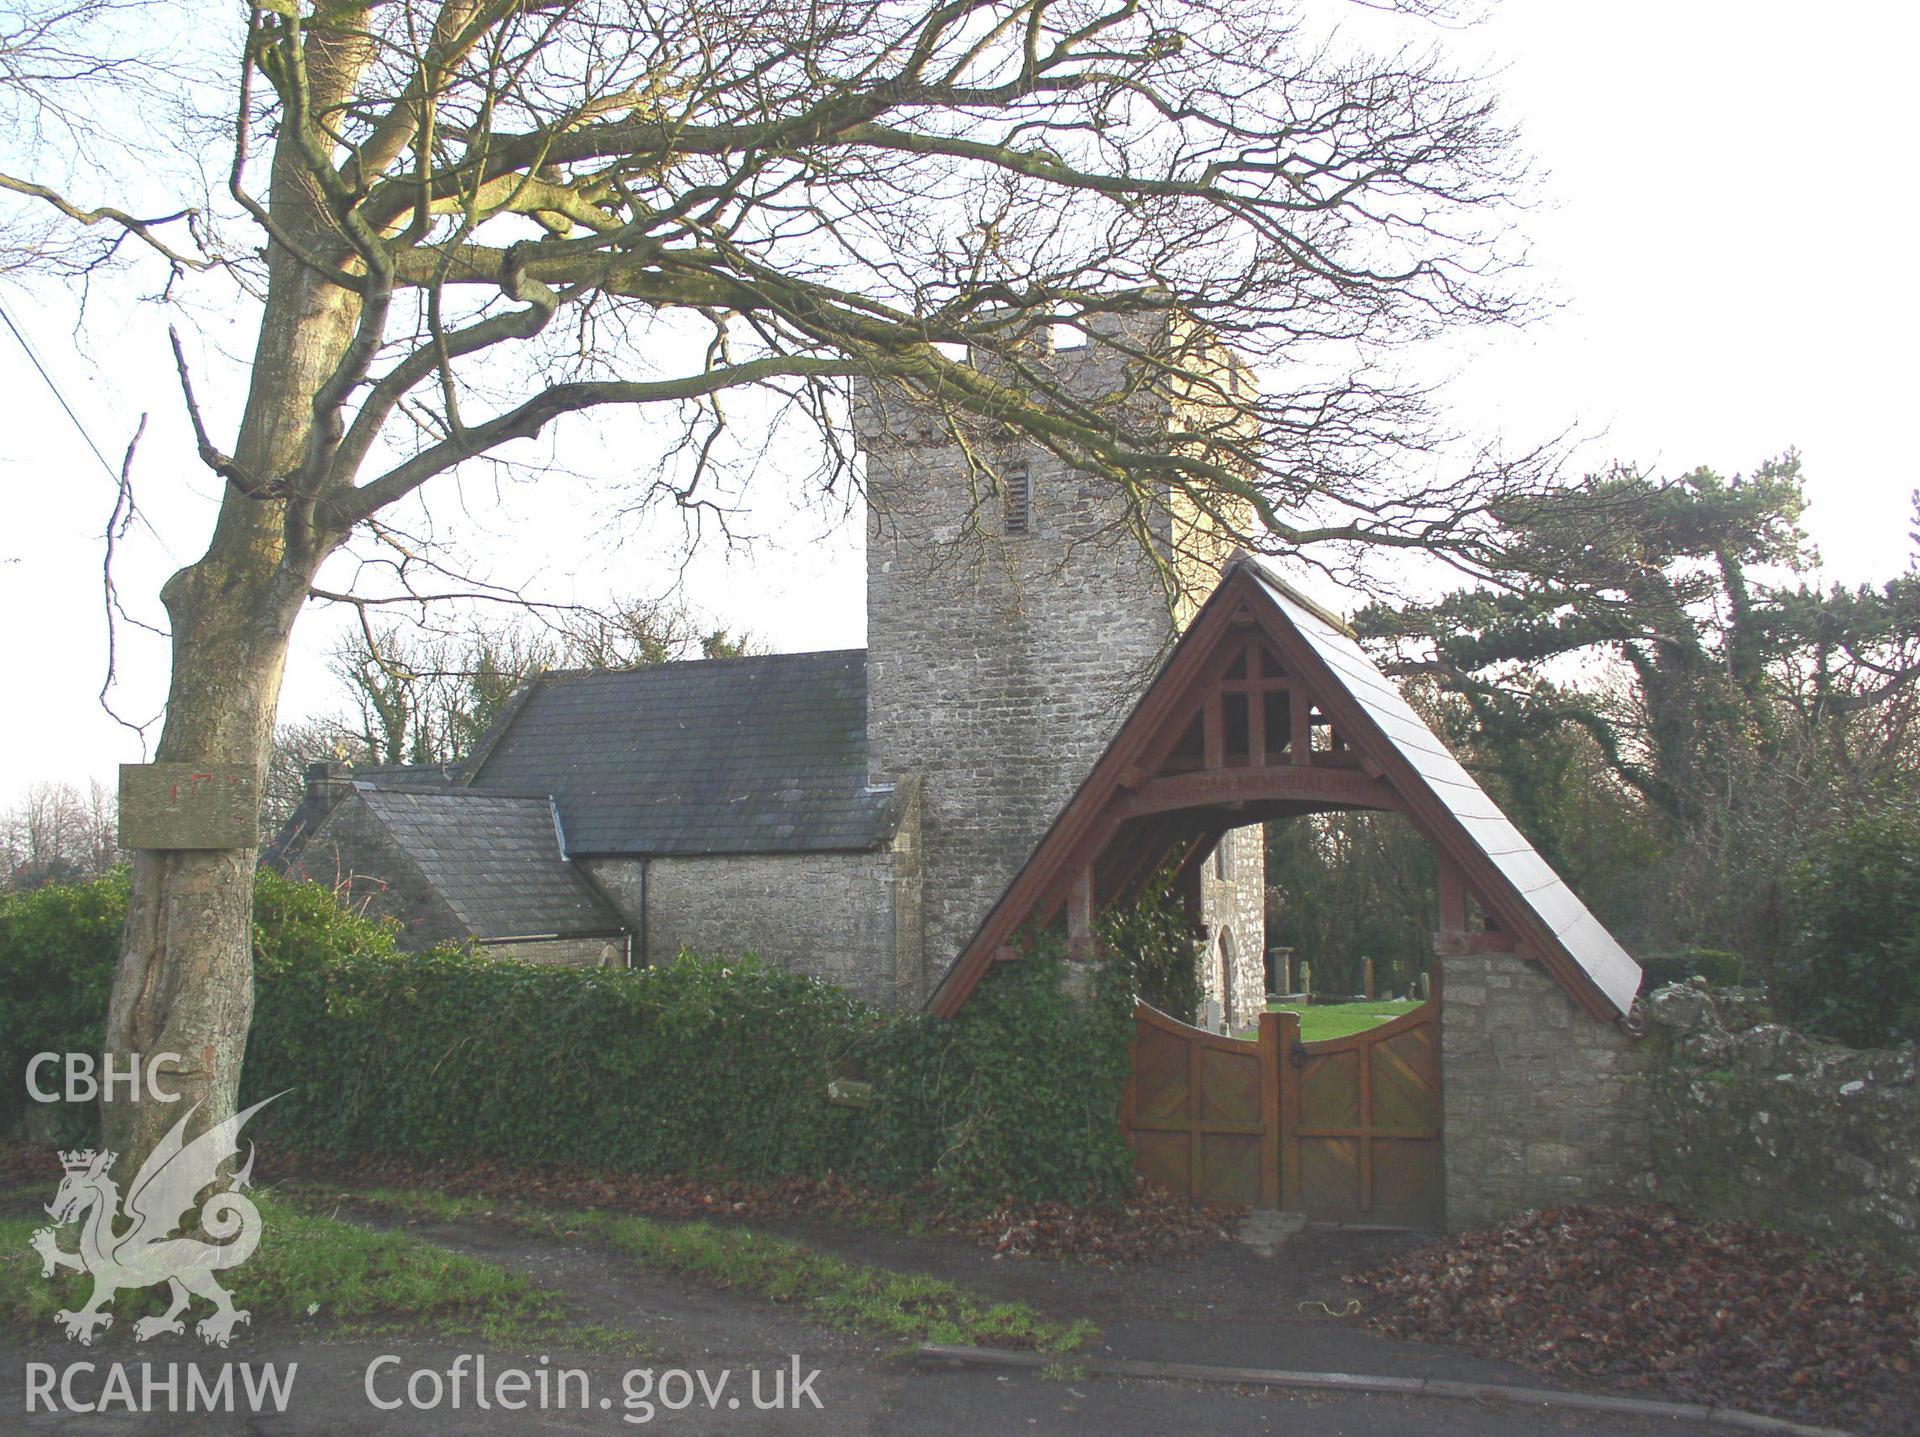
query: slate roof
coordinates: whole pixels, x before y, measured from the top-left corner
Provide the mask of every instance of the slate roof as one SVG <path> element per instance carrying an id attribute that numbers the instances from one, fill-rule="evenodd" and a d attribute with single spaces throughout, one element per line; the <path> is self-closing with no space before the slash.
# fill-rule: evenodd
<path id="1" fill-rule="evenodd" d="M 895 793 L 867 787 L 865 650 L 849 650 L 668 663 L 629 670 L 553 673 L 534 681 L 479 749 L 467 768 L 473 789 L 535 790 L 555 796 L 571 854 L 652 856 L 871 850 L 887 842 L 899 820 Z"/>
<path id="2" fill-rule="evenodd" d="M 550 935 L 614 934 L 624 930 L 622 920 L 562 854 L 562 842 L 550 799 L 457 789 L 382 788 L 362 781 L 355 785 L 358 795 L 419 868 L 426 879 L 475 937 L 483 940 Z"/>

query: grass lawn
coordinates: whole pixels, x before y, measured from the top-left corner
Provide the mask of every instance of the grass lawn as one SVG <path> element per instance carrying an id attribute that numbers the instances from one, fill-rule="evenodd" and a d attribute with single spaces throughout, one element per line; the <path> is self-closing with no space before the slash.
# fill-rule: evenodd
<path id="1" fill-rule="evenodd" d="M 1382 1000 L 1346 1004 L 1306 1005 L 1272 1004 L 1271 1011 L 1292 1011 L 1299 1015 L 1302 1041 L 1319 1041 L 1342 1037 L 1383 1024 L 1420 1006 L 1419 1002 L 1404 1000 Z"/>
<path id="2" fill-rule="evenodd" d="M 775 1302 L 796 1304 L 827 1325 L 909 1346 L 926 1343 L 1005 1347 L 1055 1353 L 1071 1352 L 1098 1334 L 1091 1322 L 1055 1322 L 1024 1303 L 993 1301 L 945 1279 L 845 1259 L 789 1238 L 707 1221 L 666 1222 L 642 1217 L 404 1190 L 353 1192 L 347 1200 L 432 1221 L 459 1222 L 488 1217 L 539 1238 L 595 1242 L 647 1267 L 691 1276 L 725 1289 L 747 1292 Z"/>
<path id="3" fill-rule="evenodd" d="M 250 1195 L 263 1214 L 260 1246 L 228 1283 L 237 1307 L 249 1311 L 254 1324 L 314 1323 L 348 1335 L 397 1332 L 476 1335 L 495 1342 L 554 1340 L 577 1346 L 605 1346 L 609 1333 L 570 1322 L 563 1300 L 521 1275 L 485 1260 L 440 1249 L 404 1233 L 378 1232 L 301 1210 L 257 1190 Z M 48 1225 L 41 1216 L 0 1216 L 0 1328 L 54 1336 L 56 1310 L 81 1308 L 91 1290 L 91 1279 L 64 1268 L 44 1279 L 41 1260 L 28 1246 L 35 1231 Z M 165 1310 L 167 1289 L 160 1287 L 122 1291 L 112 1305 L 114 1336 L 129 1333 L 136 1318 Z M 189 1324 L 206 1315 L 208 1304 L 197 1299 L 186 1317 Z M 76 1229 L 58 1230 L 61 1246 L 73 1250 Z"/>

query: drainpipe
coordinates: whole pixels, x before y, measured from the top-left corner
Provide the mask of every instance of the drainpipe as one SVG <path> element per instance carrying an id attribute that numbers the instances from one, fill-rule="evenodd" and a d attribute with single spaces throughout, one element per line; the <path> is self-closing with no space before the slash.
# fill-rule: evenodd
<path id="1" fill-rule="evenodd" d="M 638 923 L 639 961 L 643 967 L 648 961 L 647 933 L 650 910 L 649 883 L 651 860 L 642 857 L 640 877 L 640 910 Z"/>

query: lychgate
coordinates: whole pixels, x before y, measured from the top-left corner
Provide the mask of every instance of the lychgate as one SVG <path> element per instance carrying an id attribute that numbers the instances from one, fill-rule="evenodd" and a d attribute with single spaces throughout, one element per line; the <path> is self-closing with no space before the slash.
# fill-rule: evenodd
<path id="1" fill-rule="evenodd" d="M 1252 824 L 1352 808 L 1401 812 L 1435 848 L 1440 883 L 1434 997 L 1389 1025 L 1332 1042 L 1302 1043 L 1290 1014 L 1263 1014 L 1251 1039 L 1204 1033 L 1143 1006 L 1137 1015 L 1133 1075 L 1121 1117 L 1142 1173 L 1196 1199 L 1289 1208 L 1328 1220 L 1423 1226 L 1544 1200 L 1612 1197 L 1609 1174 L 1638 1170 L 1603 1151 L 1626 1140 L 1611 1091 L 1633 1068 L 1624 1024 L 1640 981 L 1639 967 L 1531 846 L 1335 618 L 1250 558 L 1236 559 L 1086 778 L 933 992 L 931 1012 L 956 1014 L 993 963 L 1018 959 L 1015 936 L 1024 924 L 1064 922 L 1071 953 L 1090 958 L 1098 912 L 1129 899 L 1167 863 L 1199 865 L 1223 833 Z M 1457 1042 L 1448 1023 L 1457 1002 L 1469 1007 Z"/>

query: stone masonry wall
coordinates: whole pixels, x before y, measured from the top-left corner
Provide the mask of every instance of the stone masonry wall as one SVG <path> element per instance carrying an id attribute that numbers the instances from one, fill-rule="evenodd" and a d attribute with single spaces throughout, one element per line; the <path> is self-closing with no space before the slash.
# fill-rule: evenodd
<path id="1" fill-rule="evenodd" d="M 647 963 L 667 962 L 683 949 L 709 956 L 751 953 L 781 968 L 821 977 L 881 1006 L 900 1007 L 900 984 L 897 977 L 891 854 L 882 852 L 657 858 L 648 862 L 645 941 Z"/>
<path id="2" fill-rule="evenodd" d="M 1170 638 L 1170 619 L 1149 564 L 1122 539 L 1101 535 L 1107 520 L 1093 487 L 1054 461 L 1031 457 L 1032 519 L 1025 535 L 967 537 L 971 495 L 958 445 L 929 445 L 902 466 L 869 459 L 868 482 L 874 505 L 868 533 L 868 741 L 872 782 L 890 782 L 917 773 L 925 785 L 926 928 L 929 964 L 943 972 L 1086 774 L 1132 706 Z"/>
<path id="3" fill-rule="evenodd" d="M 894 981 L 891 1005 L 903 1010 L 921 1008 L 940 975 L 929 966 L 925 934 L 924 830 L 924 802 L 921 781 L 917 778 L 910 779 L 890 851 L 890 880 L 892 893 Z"/>
<path id="4" fill-rule="evenodd" d="M 1442 1053 L 1448 1226 L 1458 1228 L 1488 1223 L 1546 1204 L 1645 1202 L 1654 1190 L 1646 1098 L 1655 1047 L 1589 1015 L 1540 967 L 1508 954 L 1447 955 L 1437 960 L 1442 977 Z"/>
<path id="5" fill-rule="evenodd" d="M 625 939 L 602 937 L 583 937 L 483 945 L 489 956 L 524 962 L 575 968 L 608 967 L 624 967 L 626 963 Z"/>
<path id="6" fill-rule="evenodd" d="M 1224 1027 L 1235 1035 L 1254 1029 L 1267 1002 L 1264 958 L 1265 858 L 1263 829 L 1257 825 L 1230 831 L 1207 863 L 1201 889 L 1201 919 L 1209 936 L 1201 964 L 1202 1002 L 1218 1004 Z M 1224 961 L 1223 937 L 1232 956 L 1231 966 Z"/>
<path id="7" fill-rule="evenodd" d="M 873 852 L 638 858 L 583 858 L 576 861 L 636 935 L 635 963 L 639 965 L 669 961 L 683 949 L 709 955 L 752 953 L 782 968 L 821 977 L 886 1008 L 917 1008 L 929 989 L 921 924 L 921 810 L 917 783 L 902 803 L 902 817 L 889 846 Z"/>
<path id="8" fill-rule="evenodd" d="M 572 860 L 619 916 L 629 931 L 637 935 L 645 929 L 646 864 L 643 860 L 580 857 Z M 637 950 L 636 938 L 636 963 L 643 961 Z"/>
<path id="9" fill-rule="evenodd" d="M 1525 1209 L 1561 1202 L 1668 1202 L 1698 1218 L 1752 1221 L 1874 1251 L 1905 1264 L 1920 1264 L 1920 1047 L 1859 1051 L 1807 1037 L 1767 1020 L 1757 997 L 1689 984 L 1662 989 L 1635 1006 L 1642 1039 L 1587 1017 L 1542 970 L 1507 955 L 1441 958 L 1448 1224 L 1456 1228 L 1497 1221 Z"/>
<path id="10" fill-rule="evenodd" d="M 1750 1220 L 1871 1249 L 1912 1265 L 1920 1262 L 1920 1049 L 1856 1050 L 1812 1039 L 1765 1020 L 1753 999 L 1692 985 L 1661 989 L 1644 1005 L 1648 1027 L 1658 1055 L 1648 1093 L 1658 1196 L 1702 1217 Z"/>
<path id="11" fill-rule="evenodd" d="M 665 963 L 684 949 L 711 956 L 752 953 L 782 968 L 823 978 L 885 1008 L 917 1008 L 928 989 L 921 930 L 920 812 L 917 786 L 903 802 L 901 820 L 889 847 L 866 853 L 823 853 L 581 860 L 584 870 L 636 934 L 636 964 Z"/>
<path id="12" fill-rule="evenodd" d="M 856 394 L 855 423 L 868 465 L 868 759 L 872 782 L 891 782 L 917 773 L 924 780 L 923 855 L 927 970 L 937 977 L 960 950 L 1109 741 L 1172 644 L 1174 620 L 1159 572 L 1132 532 L 1113 490 L 1035 447 L 984 435 L 962 446 L 941 418 L 864 389 Z M 1076 389 L 1091 393 L 1121 388 L 1126 362 L 1109 349 L 1093 346 L 1055 357 Z M 999 481 L 1017 463 L 1026 465 L 1031 508 L 1026 532 L 1007 533 Z M 1173 520 L 1165 513 L 1150 521 L 1164 541 Z M 1204 594 L 1213 577 L 1194 574 L 1192 587 Z M 1240 944 L 1259 953 L 1263 934 Z"/>

